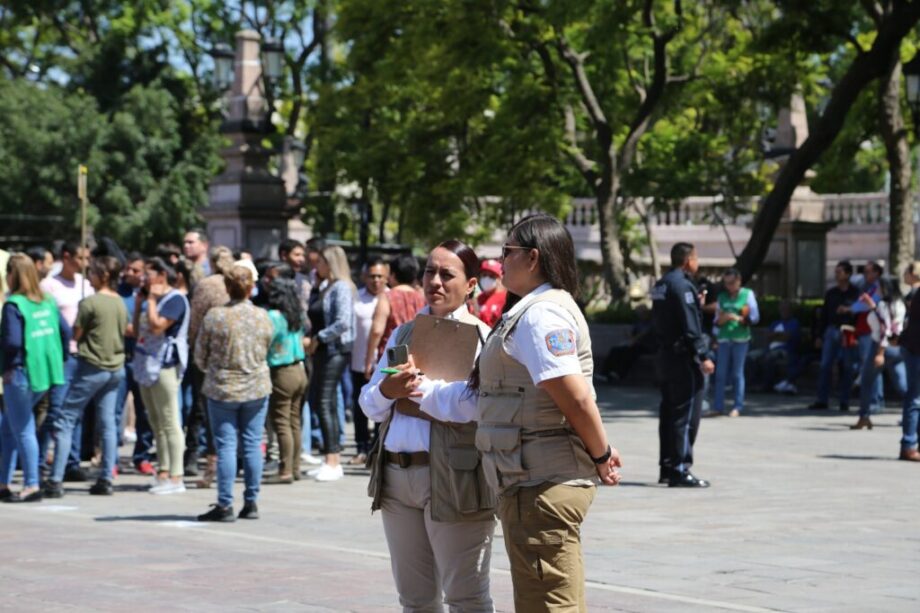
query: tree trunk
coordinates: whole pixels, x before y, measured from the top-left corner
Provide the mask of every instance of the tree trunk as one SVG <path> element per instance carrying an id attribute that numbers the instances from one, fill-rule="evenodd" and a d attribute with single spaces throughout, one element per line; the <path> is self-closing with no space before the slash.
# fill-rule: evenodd
<path id="1" fill-rule="evenodd" d="M 875 79 L 885 74 L 889 64 L 889 58 L 898 50 L 903 39 L 920 19 L 920 2 L 907 3 L 899 2 L 878 28 L 878 33 L 871 49 L 856 56 L 844 75 L 835 87 L 825 110 L 817 122 L 814 130 L 800 147 L 793 152 L 781 170 L 771 191 L 764 199 L 754 221 L 750 240 L 738 258 L 737 265 L 746 283 L 762 265 L 778 225 L 794 191 L 806 173 L 835 139 L 841 129 L 849 111 L 861 91 Z"/>
<path id="2" fill-rule="evenodd" d="M 660 259 L 659 258 L 657 241 L 652 222 L 652 214 L 647 203 L 639 199 L 636 204 L 647 236 L 649 256 L 650 256 L 653 278 L 658 279 L 662 276 Z"/>
<path id="3" fill-rule="evenodd" d="M 628 295 L 628 282 L 624 256 L 619 243 L 619 230 L 616 213 L 616 202 L 618 187 L 618 179 L 613 168 L 608 168 L 603 171 L 612 176 L 602 181 L 596 190 L 596 199 L 600 230 L 600 243 L 604 276 L 610 289 L 613 301 L 618 302 Z"/>
<path id="4" fill-rule="evenodd" d="M 905 267 L 913 260 L 915 235 L 913 219 L 913 201 L 911 191 L 911 162 L 906 130 L 901 111 L 901 82 L 902 68 L 898 50 L 892 56 L 887 74 L 880 83 L 879 103 L 881 122 L 881 133 L 885 144 L 890 176 L 889 260 L 888 265 L 889 271 L 899 279 Z"/>
<path id="5" fill-rule="evenodd" d="M 380 193 L 380 198 L 382 205 L 382 210 L 378 228 L 378 244 L 386 244 L 385 226 L 389 218 L 391 203 L 389 196 L 382 193 Z"/>

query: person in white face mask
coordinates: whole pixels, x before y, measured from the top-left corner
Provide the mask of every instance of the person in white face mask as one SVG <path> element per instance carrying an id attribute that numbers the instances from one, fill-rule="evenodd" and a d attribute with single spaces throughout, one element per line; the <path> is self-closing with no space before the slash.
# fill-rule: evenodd
<path id="1" fill-rule="evenodd" d="M 481 292 L 477 297 L 478 309 L 478 317 L 492 328 L 500 319 L 506 302 L 507 292 L 501 281 L 503 273 L 501 263 L 493 258 L 482 261 L 480 272 L 479 281 Z"/>

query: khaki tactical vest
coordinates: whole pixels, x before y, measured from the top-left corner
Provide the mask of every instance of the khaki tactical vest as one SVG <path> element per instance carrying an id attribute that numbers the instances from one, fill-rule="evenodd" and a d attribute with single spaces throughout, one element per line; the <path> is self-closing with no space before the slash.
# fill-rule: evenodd
<path id="1" fill-rule="evenodd" d="M 436 521 L 485 521 L 493 518 L 497 500 L 486 480 L 480 455 L 475 446 L 476 423 L 459 424 L 442 422 L 429 417 L 431 423 L 430 436 L 430 470 L 431 492 L 430 507 L 432 519 Z M 375 446 L 369 455 L 367 465 L 372 471 L 367 493 L 372 499 L 372 512 L 381 508 L 381 502 L 386 462 L 384 444 L 392 418 L 392 412 L 380 428 Z M 409 344 L 414 326 L 413 320 L 401 326 L 397 333 L 396 344 Z M 473 315 L 464 311 L 458 319 L 464 323 L 478 325 L 482 339 L 488 334 L 488 327 Z"/>
<path id="2" fill-rule="evenodd" d="M 504 341 L 511 335 L 527 309 L 540 302 L 548 302 L 561 306 L 571 314 L 577 323 L 576 349 L 583 373 L 590 386 L 593 369 L 590 335 L 586 321 L 569 293 L 561 290 L 549 290 L 530 301 L 523 309 L 498 323 L 480 355 L 479 422 L 475 442 L 482 455 L 482 460 L 490 486 L 499 494 L 507 493 L 512 488 L 535 485 L 545 482 L 561 483 L 596 478 L 596 470 L 582 440 L 578 437 L 548 393 L 534 385 L 526 367 L 511 357 L 504 349 Z"/>

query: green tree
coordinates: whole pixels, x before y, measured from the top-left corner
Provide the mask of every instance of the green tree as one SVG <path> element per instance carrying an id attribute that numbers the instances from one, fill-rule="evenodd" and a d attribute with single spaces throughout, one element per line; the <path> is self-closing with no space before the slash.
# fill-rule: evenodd
<path id="1" fill-rule="evenodd" d="M 23 222 L 16 235 L 23 236 L 36 223 L 22 217 L 23 208 L 32 216 L 44 215 L 47 232 L 31 238 L 44 240 L 78 235 L 75 190 L 77 164 L 89 165 L 90 222 L 98 235 L 109 234 L 129 247 L 149 249 L 158 242 L 177 240 L 183 226 L 200 222 L 196 210 L 207 202 L 207 185 L 219 165 L 215 104 L 217 92 L 202 87 L 200 78 L 172 65 L 175 40 L 162 34 L 175 16 L 176 4 L 155 0 L 117 2 L 104 0 L 62 1 L 41 0 L 28 2 L 10 1 L 0 11 L 0 54 L 4 59 L 0 93 L 11 118 L 0 131 L 0 149 L 7 177 L 0 192 L 0 211 Z"/>

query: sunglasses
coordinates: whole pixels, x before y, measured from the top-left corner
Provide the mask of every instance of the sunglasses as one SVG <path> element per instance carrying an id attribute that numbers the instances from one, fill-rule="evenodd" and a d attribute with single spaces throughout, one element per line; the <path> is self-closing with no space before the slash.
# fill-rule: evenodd
<path id="1" fill-rule="evenodd" d="M 510 251 L 515 250 L 530 250 L 532 247 L 518 246 L 514 246 L 505 244 L 507 245 L 502 245 L 502 250 L 501 255 L 502 259 L 508 258 L 510 254 Z"/>

